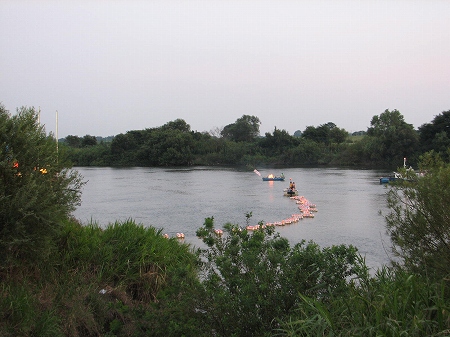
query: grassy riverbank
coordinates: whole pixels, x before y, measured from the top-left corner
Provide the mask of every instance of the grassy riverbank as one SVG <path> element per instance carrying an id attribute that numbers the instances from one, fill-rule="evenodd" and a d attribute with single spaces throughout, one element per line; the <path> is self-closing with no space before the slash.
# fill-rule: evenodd
<path id="1" fill-rule="evenodd" d="M 144 227 L 131 221 L 112 224 L 104 230 L 95 225 L 83 226 L 72 220 L 65 222 L 64 228 L 46 260 L 30 264 L 25 261 L 19 266 L 1 269 L 0 336 L 286 336 L 312 336 L 316 335 L 343 336 L 401 336 L 446 335 L 450 328 L 448 281 L 432 283 L 425 278 L 385 267 L 372 278 L 355 248 L 342 246 L 322 249 L 311 243 L 290 247 L 286 240 L 265 229 L 251 233 L 235 231 L 236 227 L 228 226 L 229 234 L 223 237 L 214 234 L 213 222 L 207 220 L 199 232 L 209 246 L 202 259 L 188 246 L 174 239 L 165 239 L 159 230 Z"/>
<path id="2" fill-rule="evenodd" d="M 84 227 L 73 221 L 67 221 L 58 242 L 54 243 L 52 251 L 47 260 L 31 264 L 24 260 L 22 265 L 9 269 L 5 268 L 1 269 L 0 336 L 84 336 L 121 335 L 125 336 L 138 335 L 183 335 L 184 331 L 196 331 L 196 313 L 192 304 L 199 285 L 197 274 L 197 260 L 186 245 L 181 244 L 173 239 L 165 239 L 155 228 L 144 228 L 131 221 L 119 224 L 114 224 L 103 230 L 94 225 Z"/>

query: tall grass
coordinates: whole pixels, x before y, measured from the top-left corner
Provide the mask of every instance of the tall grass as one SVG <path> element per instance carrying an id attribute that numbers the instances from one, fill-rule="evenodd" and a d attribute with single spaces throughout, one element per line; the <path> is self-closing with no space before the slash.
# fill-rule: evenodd
<path id="1" fill-rule="evenodd" d="M 431 284 L 425 279 L 408 273 L 402 270 L 383 267 L 372 277 L 367 276 L 349 283 L 346 295 L 334 297 L 326 304 L 317 299 L 313 299 L 302 296 L 304 304 L 297 310 L 298 315 L 285 322 L 280 334 L 286 336 L 450 336 L 450 303 L 444 294 L 449 285 L 447 279 L 438 284 Z"/>
<path id="2" fill-rule="evenodd" d="M 166 239 L 161 235 L 161 231 L 151 227 L 147 228 L 130 220 L 122 223 L 117 222 L 103 229 L 94 223 L 83 227 L 75 221 L 67 221 L 64 226 L 64 230 L 55 246 L 54 252 L 47 261 L 41 261 L 40 265 L 28 266 L 24 263 L 20 278 L 11 273 L 1 278 L 0 315 L 0 336 L 7 336 L 56 336 L 60 335 L 71 336 L 131 335 L 139 336 L 158 335 L 178 336 L 195 333 L 199 326 L 193 323 L 197 314 L 192 304 L 195 292 L 199 289 L 197 265 L 197 258 L 189 246 L 181 243 L 174 239 Z M 167 330 L 169 320 L 176 322 Z"/>

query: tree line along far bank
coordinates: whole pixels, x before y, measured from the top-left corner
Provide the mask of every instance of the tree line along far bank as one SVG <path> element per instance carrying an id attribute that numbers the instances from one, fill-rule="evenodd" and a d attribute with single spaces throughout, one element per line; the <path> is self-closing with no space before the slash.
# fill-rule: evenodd
<path id="1" fill-rule="evenodd" d="M 130 131 L 105 138 L 86 135 L 82 137 L 70 135 L 60 141 L 67 154 L 75 166 L 163 166 L 228 165 L 254 167 L 267 165 L 274 166 L 321 166 L 375 168 L 396 168 L 403 164 L 403 158 L 408 158 L 408 164 L 413 166 L 417 164 L 421 155 L 430 151 L 437 152 L 447 163 L 450 157 L 450 110 L 440 113 L 429 123 L 424 124 L 417 129 L 406 122 L 403 115 L 397 110 L 385 110 L 382 114 L 373 116 L 367 130 L 350 134 L 344 129 L 331 122 L 317 126 L 309 126 L 303 131 L 298 130 L 292 135 L 275 127 L 273 132 L 260 136 L 259 127 L 261 123 L 257 116 L 244 115 L 221 129 L 217 128 L 209 132 L 193 131 L 183 118 L 171 121 L 159 127 Z"/>

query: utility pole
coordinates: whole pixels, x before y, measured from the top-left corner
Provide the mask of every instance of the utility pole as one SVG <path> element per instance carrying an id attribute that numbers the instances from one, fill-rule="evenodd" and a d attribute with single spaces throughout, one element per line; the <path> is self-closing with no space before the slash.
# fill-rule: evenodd
<path id="1" fill-rule="evenodd" d="M 56 148 L 58 154 L 58 112 L 56 109 L 56 130 L 55 128 L 56 132 Z"/>

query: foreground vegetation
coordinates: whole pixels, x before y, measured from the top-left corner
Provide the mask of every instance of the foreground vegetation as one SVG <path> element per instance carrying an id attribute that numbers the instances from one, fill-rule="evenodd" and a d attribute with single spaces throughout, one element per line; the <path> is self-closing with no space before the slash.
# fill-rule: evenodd
<path id="1" fill-rule="evenodd" d="M 185 332 L 196 331 L 199 320 L 194 304 L 200 284 L 197 277 L 196 259 L 187 246 L 172 240 L 164 239 L 160 232 L 152 228 L 147 229 L 130 222 L 113 224 L 103 230 L 95 225 L 81 226 L 74 221 L 66 221 L 50 258 L 32 264 L 25 261 L 14 269 L 2 264 L 1 276 L 0 321 L 0 336 L 102 336 L 106 335 L 141 336 L 180 336 Z"/>
<path id="2" fill-rule="evenodd" d="M 245 225 L 227 224 L 223 235 L 216 234 L 213 218 L 208 218 L 196 232 L 206 246 L 198 251 L 174 239 L 164 238 L 160 229 L 140 225 L 131 220 L 112 224 L 103 229 L 94 223 L 84 226 L 70 218 L 70 212 L 79 201 L 82 177 L 68 168 L 64 153 L 55 151 L 55 140 L 38 125 L 34 109 L 23 109 L 11 117 L 0 105 L 0 254 L 0 336 L 450 336 L 450 194 L 450 167 L 437 152 L 429 152 L 421 158 L 420 168 L 428 173 L 422 178 L 411 174 L 406 181 L 390 186 L 388 195 L 391 212 L 387 216 L 387 229 L 391 236 L 396 263 L 370 272 L 355 247 L 342 245 L 322 248 L 313 242 L 301 242 L 293 247 L 270 227 L 248 232 Z M 404 176 L 412 173 L 403 169 Z"/>
<path id="3" fill-rule="evenodd" d="M 235 226 L 230 225 L 230 234 L 222 239 L 213 234 L 210 218 L 200 230 L 208 232 L 204 238 L 211 243 L 205 253 L 204 266 L 200 265 L 198 257 L 189 247 L 173 239 L 165 239 L 158 230 L 143 227 L 131 221 L 113 224 L 103 230 L 94 225 L 82 226 L 73 221 L 67 221 L 53 257 L 36 264 L 23 263 L 19 268 L 5 270 L 1 268 L 0 335 L 5 336 L 288 336 L 419 336 L 446 335 L 450 334 L 448 283 L 445 279 L 433 281 L 425 276 L 398 269 L 384 267 L 371 276 L 354 247 L 338 246 L 321 249 L 314 243 L 302 243 L 290 248 L 286 240 L 264 230 L 254 232 L 234 231 Z"/>

